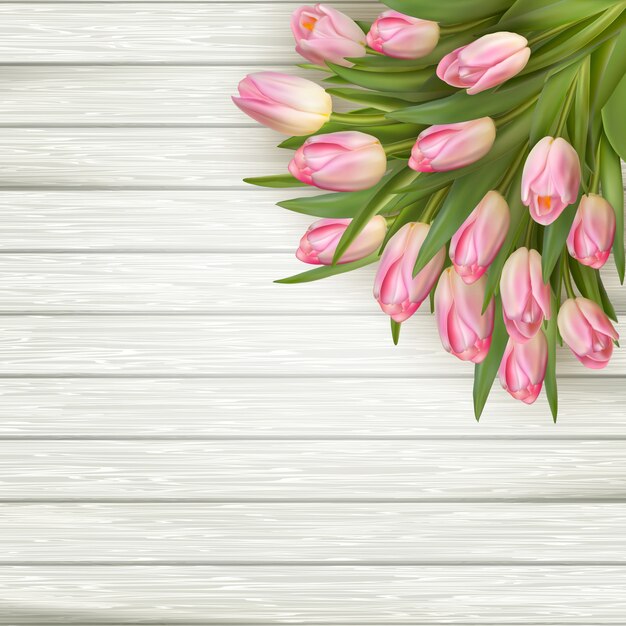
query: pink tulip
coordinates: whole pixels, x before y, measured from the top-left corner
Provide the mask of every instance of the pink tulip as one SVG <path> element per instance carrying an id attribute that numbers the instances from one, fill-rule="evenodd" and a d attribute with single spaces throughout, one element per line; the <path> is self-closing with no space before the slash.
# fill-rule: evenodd
<path id="1" fill-rule="evenodd" d="M 367 189 L 379 182 L 385 173 L 387 164 L 386 154 L 379 140 L 373 136 L 357 131 L 344 131 L 309 137 L 297 151 L 289 165 L 289 170 L 294 177 L 303 182 L 323 189 L 335 191 L 354 191 Z"/>
<path id="2" fill-rule="evenodd" d="M 315 64 L 322 65 L 327 61 L 344 66 L 352 66 L 344 57 L 358 57 L 366 55 L 365 44 L 365 34 L 353 20 L 341 12 L 329 6 L 317 3 L 314 7 L 308 6 L 299 7 L 293 14 L 291 20 L 291 27 L 296 43 L 296 51 L 306 59 Z"/>
<path id="3" fill-rule="evenodd" d="M 524 204 L 530 208 L 530 213 L 533 219 L 540 224 L 547 225 L 555 221 L 567 206 L 572 204 L 577 200 L 581 177 L 581 170 L 579 157 L 574 149 L 568 142 L 561 138 L 545 137 L 534 146 L 527 159 L 524 167 L 522 181 L 522 199 Z"/>
<path id="4" fill-rule="evenodd" d="M 275 72 L 261 72 L 248 75 L 239 84 L 239 97 L 233 96 L 233 101 L 242 111 L 257 121 L 279 132 L 289 135 L 307 135 L 317 131 L 329 120 L 332 110 L 332 100 L 322 87 L 306 79 Z"/>
<path id="5" fill-rule="evenodd" d="M 372 49 L 391 57 L 403 59 L 417 59 L 425 56 L 434 50 L 439 40 L 439 27 L 436 22 L 420 19 L 391 10 L 386 10 L 374 21 L 367 36 L 367 43 Z"/>
<path id="6" fill-rule="evenodd" d="M 453 87 L 466 88 L 469 95 L 474 95 L 503 83 L 519 73 L 527 65 L 531 52 L 527 45 L 527 40 L 523 36 L 508 32 L 499 32 L 486 35 L 468 45 L 459 48 L 443 57 L 437 68 L 437 74 L 440 79 Z"/>
<path id="7" fill-rule="evenodd" d="M 445 350 L 464 361 L 482 362 L 489 351 L 494 324 L 494 304 L 493 299 L 483 315 L 482 309 L 486 291 L 486 277 L 482 278 L 470 285 L 465 283 L 462 279 L 452 268 L 448 268 L 442 274 L 435 293 L 435 315 L 440 337 Z"/>
<path id="8" fill-rule="evenodd" d="M 607 366 L 613 351 L 613 341 L 619 340 L 619 335 L 599 305 L 592 301 L 581 297 L 567 299 L 562 305 L 558 315 L 558 326 L 561 336 L 570 348 L 577 359 L 586 367 L 592 369 L 602 369 Z"/>
<path id="9" fill-rule="evenodd" d="M 419 172 L 437 172 L 453 170 L 466 166 L 482 158 L 490 151 L 496 136 L 496 128 L 492 118 L 484 117 L 472 121 L 431 126 L 420 133 L 412 150 L 408 166 Z"/>
<path id="10" fill-rule="evenodd" d="M 502 387 L 513 397 L 527 404 L 531 404 L 535 402 L 542 388 L 546 372 L 548 356 L 547 340 L 543 331 L 539 331 L 528 341 L 524 343 L 517 343 L 513 339 L 509 339 L 499 370 L 499 376 Z"/>
<path id="11" fill-rule="evenodd" d="M 599 195 L 589 194 L 582 197 L 581 201 L 567 240 L 567 245 L 570 255 L 584 265 L 597 269 L 601 268 L 607 261 L 614 241 L 616 226 L 616 220 L 615 213 L 611 205 Z"/>
<path id="12" fill-rule="evenodd" d="M 500 287 L 505 325 L 510 336 L 518 343 L 524 343 L 533 337 L 539 330 L 544 319 L 550 319 L 550 286 L 543 283 L 541 255 L 535 250 L 529 250 L 524 247 L 515 251 L 506 261 L 501 276 Z"/>
<path id="13" fill-rule="evenodd" d="M 450 243 L 449 255 L 457 272 L 467 284 L 472 284 L 482 276 L 493 261 L 504 243 L 510 223 L 510 213 L 508 205 L 502 195 L 495 191 L 489 191 L 453 236 Z"/>
<path id="14" fill-rule="evenodd" d="M 390 240 L 384 250 L 375 279 L 374 294 L 384 312 L 391 316 L 394 321 L 401 323 L 413 315 L 433 288 L 442 270 L 445 256 L 445 248 L 441 249 L 417 275 L 413 278 L 413 270 L 420 249 L 431 227 L 423 223 L 409 223 L 402 227 Z"/>
<path id="15" fill-rule="evenodd" d="M 331 265 L 336 248 L 343 234 L 352 220 L 348 219 L 321 219 L 310 225 L 300 242 L 296 255 L 298 259 L 306 263 L 320 265 Z M 339 263 L 346 263 L 358 260 L 370 255 L 380 247 L 387 232 L 386 220 L 381 216 L 375 216 L 368 223 L 342 256 Z"/>

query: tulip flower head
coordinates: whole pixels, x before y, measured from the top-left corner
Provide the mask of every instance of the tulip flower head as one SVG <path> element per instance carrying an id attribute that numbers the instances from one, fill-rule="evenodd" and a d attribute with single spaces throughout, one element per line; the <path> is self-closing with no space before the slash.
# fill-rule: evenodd
<path id="1" fill-rule="evenodd" d="M 294 177 L 303 182 L 324 189 L 334 191 L 354 191 L 367 189 L 379 182 L 385 173 L 387 165 L 386 154 L 379 140 L 371 135 L 356 131 L 344 131 L 309 137 L 297 151 L 289 165 L 289 170 Z"/>
<path id="2" fill-rule="evenodd" d="M 412 150 L 408 166 L 419 172 L 438 172 L 459 169 L 477 161 L 483 157 L 491 150 L 496 136 L 496 128 L 492 118 L 484 117 L 472 121 L 432 126 L 420 133 Z"/>
<path id="3" fill-rule="evenodd" d="M 472 284 L 466 284 L 453 268 L 447 268 L 442 274 L 435 293 L 435 315 L 439 333 L 444 349 L 461 360 L 479 363 L 486 357 L 490 347 L 494 324 L 494 301 L 492 300 L 483 315 L 482 311 L 486 290 L 486 277 L 482 278 Z"/>
<path id="4" fill-rule="evenodd" d="M 457 49 L 442 58 L 437 68 L 437 74 L 440 79 L 453 87 L 466 88 L 469 95 L 474 95 L 503 83 L 519 73 L 527 65 L 531 52 L 527 40 L 523 36 L 509 32 L 498 32 L 485 35 L 470 44 Z"/>
<path id="5" fill-rule="evenodd" d="M 536 144 L 529 154 L 524 167 L 522 181 L 522 202 L 529 207 L 532 218 L 539 224 L 548 225 L 555 221 L 567 206 L 572 204 L 577 200 L 581 178 L 581 170 L 579 157 L 574 149 L 567 141 L 562 138 L 545 137 Z"/>
<path id="6" fill-rule="evenodd" d="M 298 259 L 306 263 L 318 265 L 331 265 L 335 251 L 340 240 L 352 219 L 328 219 L 319 220 L 310 225 L 308 229 L 301 239 L 296 255 Z M 339 264 L 355 261 L 363 258 L 373 253 L 380 247 L 387 232 L 386 220 L 381 216 L 375 216 L 368 223 L 348 248 L 339 261 Z"/>
<path id="7" fill-rule="evenodd" d="M 524 343 L 519 343 L 512 339 L 509 339 L 499 370 L 499 377 L 502 387 L 513 397 L 527 404 L 531 404 L 535 402 L 541 391 L 547 368 L 548 352 L 548 347 L 545 334 L 540 330 L 528 341 Z"/>
<path id="8" fill-rule="evenodd" d="M 425 56 L 434 50 L 439 40 L 439 27 L 436 22 L 424 20 L 403 14 L 393 10 L 389 10 L 382 13 L 374 22 L 367 36 L 367 44 L 374 50 L 391 57 L 403 59 L 418 59 Z"/>
<path id="9" fill-rule="evenodd" d="M 496 191 L 489 191 L 453 236 L 450 243 L 449 255 L 457 272 L 467 284 L 472 284 L 482 276 L 493 261 L 501 248 L 506 238 L 510 222 L 510 212 L 508 204 L 502 195 Z"/>
<path id="10" fill-rule="evenodd" d="M 322 4 L 317 4 L 313 6 L 300 6 L 293 14 L 291 20 L 291 27 L 296 43 L 296 51 L 306 59 L 315 64 L 322 65 L 327 61 L 344 66 L 352 66 L 350 62 L 345 60 L 346 57 L 359 57 L 365 55 L 365 34 L 353 20 L 343 13 L 329 6 Z"/>
<path id="11" fill-rule="evenodd" d="M 524 247 L 518 249 L 507 259 L 502 272 L 500 284 L 504 320 L 508 332 L 512 339 L 519 343 L 524 343 L 533 337 L 539 330 L 544 319 L 550 319 L 550 286 L 543 282 L 541 255 L 535 250 L 530 250 Z"/>
<path id="12" fill-rule="evenodd" d="M 585 367 L 592 369 L 603 369 L 608 365 L 613 351 L 613 342 L 619 340 L 619 335 L 604 312 L 598 304 L 585 298 L 579 297 L 566 300 L 561 307 L 557 321 L 560 334 L 575 356 Z"/>
<path id="13" fill-rule="evenodd" d="M 430 229 L 429 225 L 422 223 L 409 223 L 402 227 L 390 240 L 384 250 L 376 275 L 374 287 L 374 296 L 384 312 L 391 316 L 394 321 L 401 323 L 413 315 L 430 292 L 441 274 L 445 257 L 445 248 L 441 249 L 417 275 L 413 277 L 414 266 L 421 247 Z"/>
<path id="14" fill-rule="evenodd" d="M 612 206 L 601 196 L 593 194 L 583 195 L 567 240 L 567 245 L 570 255 L 584 265 L 597 269 L 601 268 L 606 263 L 614 241 L 616 227 L 616 217 Z"/>
<path id="15" fill-rule="evenodd" d="M 316 132 L 329 120 L 332 110 L 332 100 L 322 87 L 306 79 L 275 72 L 261 72 L 248 75 L 238 84 L 239 96 L 233 96 L 232 100 L 244 113 L 266 126 L 284 134 L 301 136 Z"/>

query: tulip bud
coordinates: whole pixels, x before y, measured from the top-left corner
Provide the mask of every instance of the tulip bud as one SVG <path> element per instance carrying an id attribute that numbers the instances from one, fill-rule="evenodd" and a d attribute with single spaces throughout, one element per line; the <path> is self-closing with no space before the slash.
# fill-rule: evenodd
<path id="1" fill-rule="evenodd" d="M 602 369 L 607 366 L 613 351 L 613 341 L 619 340 L 619 335 L 600 306 L 594 302 L 585 298 L 579 297 L 566 300 L 562 305 L 557 318 L 559 332 L 578 360 L 586 367 L 592 369 Z"/>
<path id="2" fill-rule="evenodd" d="M 320 265 L 331 265 L 336 248 L 343 234 L 352 220 L 348 219 L 321 219 L 310 225 L 300 242 L 296 255 L 298 259 L 306 263 Z M 385 218 L 381 216 L 376 216 L 371 219 L 342 256 L 339 263 L 346 263 L 358 260 L 372 254 L 381 246 L 387 231 L 387 226 Z"/>
<path id="3" fill-rule="evenodd" d="M 367 189 L 378 183 L 385 173 L 387 164 L 386 154 L 379 140 L 373 136 L 357 131 L 344 131 L 309 137 L 297 151 L 289 165 L 289 170 L 294 177 L 303 182 L 323 189 L 335 191 L 354 191 Z"/>
<path id="4" fill-rule="evenodd" d="M 599 269 L 605 264 L 614 241 L 616 226 L 615 212 L 609 203 L 598 194 L 583 195 L 567 240 L 567 245 L 570 255 L 584 265 Z"/>
<path id="5" fill-rule="evenodd" d="M 548 356 L 548 348 L 545 334 L 540 329 L 529 341 L 522 343 L 509 339 L 499 370 L 499 377 L 502 387 L 513 397 L 527 404 L 531 404 L 535 402 L 541 390 L 546 372 Z"/>
<path id="6" fill-rule="evenodd" d="M 352 66 L 344 57 L 358 57 L 366 55 L 365 44 L 365 34 L 353 20 L 343 13 L 329 6 L 322 4 L 317 4 L 313 6 L 300 6 L 293 14 L 291 20 L 291 27 L 296 43 L 296 51 L 306 59 L 315 64 L 322 65 L 327 61 L 344 66 Z"/>
<path id="7" fill-rule="evenodd" d="M 555 221 L 566 207 L 577 200 L 581 177 L 581 170 L 579 157 L 574 149 L 568 142 L 561 138 L 544 137 L 532 149 L 525 163 L 522 180 L 522 202 L 529 207 L 532 218 L 539 224 L 548 225 Z"/>
<path id="8" fill-rule="evenodd" d="M 493 299 L 483 315 L 482 309 L 486 291 L 486 277 L 482 278 L 472 284 L 466 284 L 452 268 L 448 268 L 442 274 L 435 293 L 435 315 L 440 337 L 445 350 L 464 361 L 482 362 L 489 352 L 494 324 L 494 304 Z"/>
<path id="9" fill-rule="evenodd" d="M 524 247 L 518 249 L 507 259 L 501 275 L 500 288 L 503 310 L 503 316 L 507 330 L 512 339 L 518 343 L 524 343 L 533 337 L 539 330 L 544 318 L 550 319 L 550 286 L 543 283 L 541 255 L 535 250 L 529 250 Z"/>
<path id="10" fill-rule="evenodd" d="M 442 58 L 437 68 L 437 74 L 440 79 L 453 87 L 466 88 L 469 95 L 474 95 L 503 83 L 519 73 L 527 65 L 531 52 L 527 45 L 527 40 L 523 36 L 508 32 L 498 32 L 485 35 L 470 44 L 457 49 Z"/>
<path id="11" fill-rule="evenodd" d="M 409 223 L 402 227 L 390 240 L 384 250 L 376 275 L 374 289 L 374 296 L 384 312 L 391 316 L 394 321 L 401 323 L 413 315 L 430 292 L 442 271 L 445 255 L 445 248 L 441 249 L 414 278 L 413 271 L 418 254 L 430 228 L 426 223 Z"/>
<path id="12" fill-rule="evenodd" d="M 439 40 L 439 27 L 436 22 L 420 19 L 391 10 L 386 10 L 373 23 L 367 37 L 367 43 L 372 49 L 391 57 L 402 59 L 418 59 L 425 56 L 434 50 Z"/>
<path id="13" fill-rule="evenodd" d="M 510 213 L 508 205 L 502 195 L 495 191 L 489 191 L 453 236 L 450 243 L 449 255 L 457 272 L 467 284 L 474 283 L 483 275 L 498 253 L 503 244 L 506 237 L 510 222 Z"/>
<path id="14" fill-rule="evenodd" d="M 239 97 L 232 97 L 233 102 L 245 113 L 257 121 L 279 132 L 289 135 L 306 135 L 316 132 L 329 120 L 332 110 L 332 100 L 322 87 L 306 79 L 275 72 L 261 72 L 248 75 L 239 84 Z"/>
<path id="15" fill-rule="evenodd" d="M 484 117 L 472 121 L 432 126 L 420 133 L 412 150 L 408 166 L 419 172 L 437 172 L 453 170 L 466 166 L 482 158 L 490 151 L 496 136 L 496 128 L 492 118 Z"/>

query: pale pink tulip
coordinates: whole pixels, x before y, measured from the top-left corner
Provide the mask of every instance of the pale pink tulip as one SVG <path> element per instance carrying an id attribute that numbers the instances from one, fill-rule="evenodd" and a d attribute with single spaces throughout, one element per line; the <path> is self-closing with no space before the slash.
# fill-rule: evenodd
<path id="1" fill-rule="evenodd" d="M 527 65 L 531 52 L 527 40 L 523 36 L 509 32 L 499 32 L 485 35 L 470 44 L 457 49 L 442 58 L 437 68 L 437 74 L 440 79 L 453 87 L 466 88 L 469 95 L 474 95 L 503 83 L 519 73 Z"/>
<path id="2" fill-rule="evenodd" d="M 344 66 L 352 66 L 350 62 L 345 60 L 346 57 L 359 57 L 366 54 L 365 45 L 365 35 L 358 25 L 350 18 L 343 13 L 327 5 L 320 4 L 313 6 L 300 6 L 293 14 L 291 20 L 291 27 L 296 43 L 296 51 L 306 59 L 315 64 L 322 65 L 327 61 Z"/>
<path id="3" fill-rule="evenodd" d="M 613 341 L 619 340 L 619 335 L 604 312 L 598 304 L 585 298 L 578 297 L 566 300 L 562 305 L 558 315 L 558 328 L 562 338 L 579 361 L 586 367 L 592 369 L 602 369 L 607 366 L 613 351 Z"/>
<path id="4" fill-rule="evenodd" d="M 297 151 L 289 165 L 289 170 L 294 177 L 303 182 L 323 189 L 335 191 L 354 191 L 367 189 L 379 182 L 385 173 L 387 164 L 386 154 L 379 140 L 373 136 L 357 131 L 344 131 L 309 137 Z"/>
<path id="5" fill-rule="evenodd" d="M 425 56 L 434 50 L 439 40 L 439 27 L 436 22 L 424 20 L 403 14 L 393 10 L 386 10 L 374 21 L 367 36 L 367 43 L 371 48 L 388 56 L 403 59 L 417 59 Z"/>
<path id="6" fill-rule="evenodd" d="M 522 343 L 509 339 L 499 370 L 499 376 L 502 387 L 513 397 L 527 404 L 531 404 L 535 402 L 542 388 L 546 372 L 548 356 L 548 348 L 545 334 L 540 329 L 529 341 Z"/>
<path id="7" fill-rule="evenodd" d="M 496 136 L 496 128 L 492 118 L 484 117 L 472 121 L 431 126 L 420 133 L 412 150 L 408 166 L 419 172 L 437 172 L 453 170 L 466 166 L 482 158 L 490 151 Z"/>
<path id="8" fill-rule="evenodd" d="M 486 291 L 486 277 L 482 278 L 472 284 L 466 284 L 453 268 L 447 268 L 442 274 L 435 293 L 435 315 L 440 337 L 445 350 L 464 361 L 482 362 L 489 352 L 494 324 L 494 302 L 492 299 L 484 315 L 482 309 Z"/>
<path id="9" fill-rule="evenodd" d="M 538 332 L 544 319 L 550 319 L 550 286 L 543 282 L 541 255 L 535 250 L 529 250 L 524 247 L 518 249 L 507 259 L 502 272 L 500 284 L 504 320 L 508 333 L 516 342 L 521 343 L 528 341 Z"/>
<path id="10" fill-rule="evenodd" d="M 331 265 L 336 248 L 343 234 L 352 220 L 348 219 L 332 219 L 328 218 L 319 220 L 311 224 L 301 239 L 296 255 L 298 259 L 306 263 L 320 265 Z M 387 232 L 386 220 L 381 216 L 375 216 L 368 223 L 342 256 L 339 263 L 346 263 L 358 260 L 370 255 L 380 247 Z"/>
<path id="11" fill-rule="evenodd" d="M 423 223 L 409 223 L 402 227 L 390 240 L 384 250 L 375 279 L 374 294 L 384 312 L 397 322 L 403 322 L 415 313 L 434 286 L 442 270 L 445 257 L 445 248 L 441 249 L 417 275 L 413 278 L 413 270 L 420 249 L 431 227 Z"/>
<path id="12" fill-rule="evenodd" d="M 477 281 L 486 271 L 495 258 L 502 246 L 506 237 L 510 222 L 510 213 L 508 204 L 502 195 L 495 191 L 489 191 L 453 236 L 450 243 L 449 255 L 457 272 L 468 285 Z"/>
<path id="13" fill-rule="evenodd" d="M 239 84 L 239 97 L 233 96 L 232 100 L 243 112 L 262 124 L 287 135 L 306 135 L 316 132 L 329 120 L 332 110 L 332 100 L 322 87 L 306 79 L 275 72 L 261 72 L 248 75 Z"/>
<path id="14" fill-rule="evenodd" d="M 614 241 L 616 227 L 616 219 L 613 207 L 601 196 L 593 194 L 583 195 L 567 240 L 567 245 L 570 255 L 584 265 L 597 269 L 601 268 L 606 263 Z"/>
<path id="15" fill-rule="evenodd" d="M 567 141 L 560 137 L 555 139 L 548 136 L 539 141 L 530 152 L 524 167 L 522 181 L 522 202 L 529 207 L 532 218 L 539 224 L 548 225 L 555 221 L 567 206 L 572 204 L 577 200 L 581 178 L 581 170 L 579 157 L 574 149 Z"/>

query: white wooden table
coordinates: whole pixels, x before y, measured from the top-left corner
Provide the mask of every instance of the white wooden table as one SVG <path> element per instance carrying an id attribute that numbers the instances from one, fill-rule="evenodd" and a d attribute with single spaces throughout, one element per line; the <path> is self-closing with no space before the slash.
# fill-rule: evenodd
<path id="1" fill-rule="evenodd" d="M 296 60 L 288 24 L 292 2 L 5 2 L 0 5 L 0 514 L 0 624 L 124 624 L 242 626 L 295 623 L 309 625 L 593 625 L 626 623 L 626 349 L 617 352 L 611 368 L 592 375 L 564 353 L 560 366 L 561 414 L 559 426 L 552 425 L 545 399 L 525 409 L 496 389 L 479 426 L 471 411 L 471 370 L 442 352 L 432 319 L 420 313 L 405 327 L 399 348 L 390 344 L 388 322 L 372 299 L 369 269 L 316 284 L 288 288 L 271 281 L 299 270 L 292 251 L 308 219 L 273 207 L 287 192 L 245 187 L 241 176 L 280 173 L 289 156 L 273 147 L 280 137 L 252 123 L 228 102 L 238 80 L 251 69 L 280 69 Z M 372 18 L 382 7 L 374 3 L 338 3 L 354 17 Z M 609 268 L 606 277 L 619 312 L 626 313 L 626 296 Z"/>

